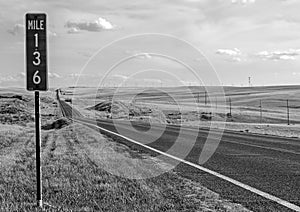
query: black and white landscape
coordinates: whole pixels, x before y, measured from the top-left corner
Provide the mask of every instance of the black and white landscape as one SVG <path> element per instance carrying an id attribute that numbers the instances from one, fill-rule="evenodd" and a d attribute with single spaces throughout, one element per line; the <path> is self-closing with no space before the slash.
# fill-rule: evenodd
<path id="1" fill-rule="evenodd" d="M 126 1 L 114 0 L 72 1 L 0 0 L 0 211 L 183 211 L 187 212 L 214 211 L 300 211 L 300 2 L 295 0 L 182 0 Z M 37 158 L 35 99 L 35 92 L 26 90 L 30 70 L 34 72 L 33 83 L 38 84 L 47 80 L 48 91 L 39 91 L 41 128 L 40 152 L 41 162 L 42 202 L 37 194 Z M 47 18 L 46 27 L 42 24 L 34 26 L 31 21 L 32 34 L 35 44 L 32 48 L 33 54 L 26 50 L 26 21 L 24 15 L 28 13 L 45 13 Z M 47 37 L 40 37 L 36 33 L 41 29 L 46 30 Z M 39 66 L 46 63 L 47 58 L 47 73 Z M 47 50 L 38 45 L 47 45 Z M 45 50 L 46 56 L 40 54 Z"/>

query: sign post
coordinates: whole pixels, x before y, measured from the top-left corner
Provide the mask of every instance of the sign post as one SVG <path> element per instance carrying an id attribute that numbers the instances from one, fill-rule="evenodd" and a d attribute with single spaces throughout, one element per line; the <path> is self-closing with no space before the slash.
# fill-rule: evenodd
<path id="1" fill-rule="evenodd" d="M 37 191 L 37 206 L 43 208 L 42 193 L 42 173 L 40 147 L 41 149 L 41 130 L 40 107 L 40 102 L 39 91 L 47 91 L 48 89 L 47 57 L 47 31 L 46 14 L 42 13 L 27 13 L 25 18 L 26 24 L 26 59 L 27 63 L 26 68 L 27 91 L 35 91 L 35 114 L 36 136 L 36 169 Z"/>
<path id="2" fill-rule="evenodd" d="M 40 149 L 41 147 L 41 124 L 40 113 L 40 104 L 39 91 L 35 91 L 35 116 L 36 136 L 36 170 L 37 190 L 37 203 L 38 207 L 43 207 L 42 194 L 42 176 L 41 157 Z"/>

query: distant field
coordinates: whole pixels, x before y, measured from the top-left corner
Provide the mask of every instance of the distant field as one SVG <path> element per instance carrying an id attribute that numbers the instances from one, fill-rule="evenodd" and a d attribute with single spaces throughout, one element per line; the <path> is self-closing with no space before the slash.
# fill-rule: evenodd
<path id="1" fill-rule="evenodd" d="M 74 106 L 79 108 L 84 115 L 92 117 L 105 118 L 109 117 L 121 119 L 131 119 L 143 121 L 189 125 L 196 125 L 206 127 L 210 126 L 215 127 L 219 126 L 219 121 L 226 121 L 228 129 L 258 133 L 279 135 L 293 137 L 300 137 L 300 132 L 297 125 L 300 124 L 300 86 L 271 86 L 269 87 L 224 87 L 224 96 L 226 101 L 222 103 L 221 92 L 213 92 L 218 89 L 209 86 L 211 96 L 207 97 L 207 104 L 205 104 L 205 89 L 201 87 L 149 88 L 105 88 L 101 89 L 89 88 L 66 88 L 62 97 L 68 99 L 72 99 Z M 287 126 L 287 99 L 289 104 L 289 112 L 290 126 Z M 113 110 L 109 111 L 100 105 L 109 105 Z M 229 116 L 230 110 L 230 105 L 229 101 L 231 101 L 231 116 Z M 176 97 L 176 103 L 170 96 Z M 131 100 L 134 93 L 135 95 L 134 101 Z M 209 122 L 211 118 L 213 122 Z"/>

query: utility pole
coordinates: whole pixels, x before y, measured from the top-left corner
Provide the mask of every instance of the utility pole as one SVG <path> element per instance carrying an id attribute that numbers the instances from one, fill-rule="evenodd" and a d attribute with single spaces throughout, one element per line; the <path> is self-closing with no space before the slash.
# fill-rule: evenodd
<path id="1" fill-rule="evenodd" d="M 250 86 L 251 88 L 251 77 L 248 77 L 249 88 Z"/>
<path id="2" fill-rule="evenodd" d="M 230 109 L 230 113 L 229 114 L 231 118 L 232 116 L 232 109 L 231 98 L 229 98 L 229 103 Z"/>
<path id="3" fill-rule="evenodd" d="M 205 91 L 205 107 L 207 104 L 207 91 Z"/>
<path id="4" fill-rule="evenodd" d="M 262 101 L 260 99 L 260 123 L 262 123 Z"/>
<path id="5" fill-rule="evenodd" d="M 287 124 L 290 125 L 290 120 L 289 107 L 289 100 L 287 100 Z"/>
<path id="6" fill-rule="evenodd" d="M 217 110 L 218 106 L 218 101 L 216 96 L 215 98 L 215 107 Z"/>

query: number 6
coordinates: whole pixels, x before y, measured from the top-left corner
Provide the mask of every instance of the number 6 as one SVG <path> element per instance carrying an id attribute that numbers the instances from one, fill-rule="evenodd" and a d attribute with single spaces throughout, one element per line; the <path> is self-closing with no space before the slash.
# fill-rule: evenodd
<path id="1" fill-rule="evenodd" d="M 34 85 L 35 84 L 40 84 L 41 80 L 41 77 L 38 75 L 39 71 L 38 70 L 34 73 L 33 78 Z"/>

